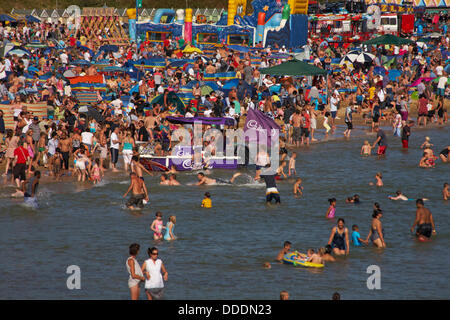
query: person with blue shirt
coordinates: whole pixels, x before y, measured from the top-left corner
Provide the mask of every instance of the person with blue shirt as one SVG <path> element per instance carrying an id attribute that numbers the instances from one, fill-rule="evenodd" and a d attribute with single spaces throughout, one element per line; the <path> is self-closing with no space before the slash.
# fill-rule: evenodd
<path id="1" fill-rule="evenodd" d="M 360 243 L 369 244 L 365 240 L 361 238 L 359 231 L 359 229 L 357 225 L 353 225 L 352 228 L 352 232 L 353 230 L 351 237 L 353 245 L 358 247 L 363 245 Z"/>

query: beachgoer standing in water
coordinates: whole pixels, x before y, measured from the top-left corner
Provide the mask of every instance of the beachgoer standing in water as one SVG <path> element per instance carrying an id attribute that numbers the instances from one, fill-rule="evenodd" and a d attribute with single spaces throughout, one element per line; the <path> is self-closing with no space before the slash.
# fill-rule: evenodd
<path id="1" fill-rule="evenodd" d="M 345 226 L 345 221 L 341 217 L 338 221 L 337 226 L 333 227 L 329 238 L 328 245 L 331 245 L 333 249 L 333 253 L 336 255 L 349 255 L 349 239 L 348 230 Z"/>
<path id="2" fill-rule="evenodd" d="M 161 259 L 158 259 L 158 250 L 156 247 L 148 248 L 148 254 L 150 258 L 146 260 L 142 266 L 142 272 L 145 273 L 147 279 L 145 281 L 145 291 L 149 300 L 158 300 L 162 299 L 164 286 L 163 278 L 166 282 L 168 279 L 168 273 Z"/>
<path id="3" fill-rule="evenodd" d="M 387 142 L 387 138 L 383 130 L 381 129 L 377 126 L 375 126 L 374 129 L 377 134 L 377 138 L 373 144 L 372 148 L 373 147 L 374 149 L 377 142 L 379 146 L 378 147 L 377 154 L 380 156 L 385 156 L 386 154 L 386 150 L 388 145 Z"/>
<path id="4" fill-rule="evenodd" d="M 330 205 L 326 213 L 326 218 L 327 218 L 331 219 L 335 217 L 335 213 L 336 199 L 334 198 L 330 198 L 332 199 L 328 199 Z"/>
<path id="5" fill-rule="evenodd" d="M 414 229 L 417 225 L 416 236 L 421 240 L 429 240 L 432 234 L 436 236 L 435 224 L 430 210 L 424 207 L 424 203 L 423 199 L 416 199 L 416 206 L 417 208 L 416 213 L 416 217 L 413 225 L 411 228 L 411 232 L 414 232 Z"/>
<path id="6" fill-rule="evenodd" d="M 136 243 L 130 244 L 129 251 L 130 256 L 126 262 L 126 267 L 129 274 L 128 284 L 130 291 L 132 301 L 133 300 L 138 300 L 139 298 L 140 290 L 139 285 L 141 281 L 145 281 L 145 279 L 136 257 L 139 253 L 140 245 Z"/>
<path id="7" fill-rule="evenodd" d="M 382 224 L 380 220 L 383 214 L 382 210 L 374 210 L 374 212 L 372 216 L 372 221 L 370 230 L 368 235 L 365 241 L 368 242 L 369 238 L 376 247 L 381 248 L 385 248 L 386 246 L 384 239 L 384 232 L 382 226 Z"/>
<path id="8" fill-rule="evenodd" d="M 132 190 L 132 195 L 126 205 L 129 209 L 134 209 L 136 205 L 137 207 L 142 208 L 144 204 L 144 200 L 148 201 L 148 192 L 144 182 L 139 178 L 137 177 L 136 173 L 132 172 L 131 174 L 130 172 L 130 181 L 131 179 L 130 185 L 127 191 L 123 196 L 125 198 L 130 191 Z"/>
<path id="9" fill-rule="evenodd" d="M 173 233 L 176 222 L 176 216 L 170 216 L 169 219 L 168 223 L 166 225 L 164 237 L 164 240 L 170 241 L 171 240 L 175 240 L 176 238 L 176 237 Z"/>
<path id="10" fill-rule="evenodd" d="M 162 214 L 162 213 L 158 211 L 155 215 L 156 217 L 156 218 L 152 223 L 150 227 L 150 229 L 154 232 L 153 236 L 154 240 L 161 240 L 163 237 L 162 231 L 164 227 L 163 225 Z"/>

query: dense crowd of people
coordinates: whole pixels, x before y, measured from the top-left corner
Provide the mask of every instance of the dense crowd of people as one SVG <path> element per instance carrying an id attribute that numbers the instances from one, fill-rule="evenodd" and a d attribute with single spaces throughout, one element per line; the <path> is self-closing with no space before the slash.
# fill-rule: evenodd
<path id="1" fill-rule="evenodd" d="M 22 48 L 36 40 L 44 44 L 43 48 L 28 48 L 23 54 L 8 54 L 0 59 L 0 101 L 13 118 L 13 126 L 6 128 L 4 111 L 0 111 L 0 136 L 5 167 L 3 175 L 16 184 L 16 196 L 34 197 L 43 167 L 56 180 L 71 176 L 78 181 L 100 182 L 106 169 L 131 171 L 131 184 L 125 196 L 131 191 L 132 196 L 127 203 L 127 207 L 140 206 L 149 197 L 142 179 L 143 172 L 152 173 L 139 162 L 140 144 L 150 144 L 155 155 L 167 155 L 172 149 L 172 132 L 181 126 L 168 121 L 168 116 L 196 117 L 200 116 L 233 118 L 237 128 L 249 109 L 258 109 L 281 125 L 280 144 L 281 161 L 276 176 L 285 176 L 287 147 L 298 147 L 319 140 L 318 131 L 325 135 L 334 134 L 340 118 L 346 124 L 345 137 L 350 138 L 355 114 L 362 118 L 362 124 L 369 124 L 377 136 L 372 146 L 367 140 L 360 153 L 368 157 L 377 143 L 379 156 L 386 154 L 387 140 L 381 124 L 392 126 L 393 135 L 402 140 L 403 147 L 407 148 L 412 123 L 424 127 L 433 124 L 445 125 L 448 121 L 447 106 L 450 94 L 449 79 L 446 72 L 450 55 L 449 33 L 426 41 L 413 36 L 414 44 L 373 46 L 365 49 L 372 54 L 370 61 L 359 63 L 349 58 L 351 47 L 330 45 L 321 39 L 308 40 L 311 63 L 328 71 L 328 76 L 300 77 L 275 77 L 261 74 L 260 69 L 277 65 L 291 58 L 290 53 L 285 47 L 256 48 L 244 53 L 219 45 L 212 53 L 186 52 L 183 41 L 169 38 L 157 43 L 146 41 L 137 46 L 134 42 L 110 51 L 99 51 L 92 41 L 78 37 L 64 24 L 44 24 L 0 26 L 0 41 L 15 43 Z M 162 274 L 167 281 L 167 273 L 161 260 L 157 260 L 158 248 L 148 249 L 149 259 L 140 268 L 136 258 L 140 245 L 132 244 L 127 265 L 130 276 L 129 285 L 133 299 L 139 296 L 138 283 L 145 280 L 149 300 L 161 296 Z M 97 91 L 97 101 L 91 104 L 88 113 L 81 111 L 82 105 L 64 73 L 71 70 L 73 77 L 104 75 L 106 91 Z M 349 254 L 349 232 L 341 218 L 331 232 L 327 248 L 321 248 L 318 254 L 307 252 L 310 262 L 319 262 L 332 253 L 339 255 Z M 375 209 L 371 231 L 365 240 L 356 233 L 355 240 L 367 244 L 369 237 L 378 248 L 385 246 L 380 220 L 383 211 Z M 137 78 L 123 70 L 130 66 L 129 62 L 155 57 L 165 58 L 165 66 L 138 69 Z M 193 97 L 181 111 L 172 97 L 189 85 Z M 419 166 L 434 166 L 436 158 L 429 142 L 423 144 L 424 154 Z M 229 90 L 221 90 L 227 81 L 215 76 L 224 72 L 235 72 L 238 83 Z M 49 113 L 43 118 L 33 114 L 27 106 L 37 103 L 46 104 Z M 105 73 L 95 63 L 106 60 L 110 67 L 124 68 L 119 72 Z M 219 90 L 203 91 L 202 84 L 212 76 Z M 159 215 L 150 228 L 155 232 L 155 240 L 162 238 Z M 295 175 L 295 151 L 289 158 L 288 173 L 290 177 Z M 169 59 L 191 59 L 191 65 L 172 66 Z M 326 214 L 327 218 L 334 218 L 336 199 L 330 199 L 330 207 Z M 296 179 L 293 194 L 302 196 L 301 178 Z M 443 162 L 449 162 L 449 146 L 438 155 Z M 175 217 L 171 217 L 168 238 L 173 239 Z M 205 194 L 204 207 L 211 207 L 210 195 Z M 278 192 L 270 194 L 269 202 L 273 199 L 280 203 Z M 265 181 L 269 189 L 276 189 L 275 181 Z M 203 173 L 198 184 L 209 184 Z M 417 224 L 430 219 L 418 215 Z M 377 174 L 377 186 L 382 185 L 381 174 Z M 159 94 L 163 96 L 158 103 L 151 103 Z M 423 210 L 423 202 L 417 202 L 418 212 Z M 411 115 L 415 112 L 413 105 L 417 105 L 417 119 Z M 170 180 L 175 184 L 177 179 L 171 174 Z M 118 162 L 121 154 L 123 165 Z"/>

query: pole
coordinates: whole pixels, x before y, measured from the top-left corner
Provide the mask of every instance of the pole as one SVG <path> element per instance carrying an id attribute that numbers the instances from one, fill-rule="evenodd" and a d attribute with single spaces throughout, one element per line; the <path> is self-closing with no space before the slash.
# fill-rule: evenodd
<path id="1" fill-rule="evenodd" d="M 138 0 L 135 0 L 136 8 L 136 24 L 135 28 L 136 28 L 135 32 L 136 46 L 136 54 L 138 57 L 139 59 L 139 52 L 140 50 L 139 45 L 139 41 L 137 29 L 138 17 L 138 9 L 139 11 L 138 4 Z M 139 73 L 138 71 L 138 75 L 139 77 Z"/>
<path id="2" fill-rule="evenodd" d="M 138 5 L 138 0 L 135 0 L 136 8 L 136 24 L 138 21 L 138 8 L 139 10 Z"/>

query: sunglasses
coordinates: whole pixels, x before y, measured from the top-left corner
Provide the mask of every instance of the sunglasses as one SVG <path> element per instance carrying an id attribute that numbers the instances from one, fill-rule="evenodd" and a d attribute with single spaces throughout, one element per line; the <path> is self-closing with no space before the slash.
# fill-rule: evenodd
<path id="1" fill-rule="evenodd" d="M 150 254 L 153 255 L 158 255 L 158 252 L 155 253 L 154 251 L 153 253 Z"/>

